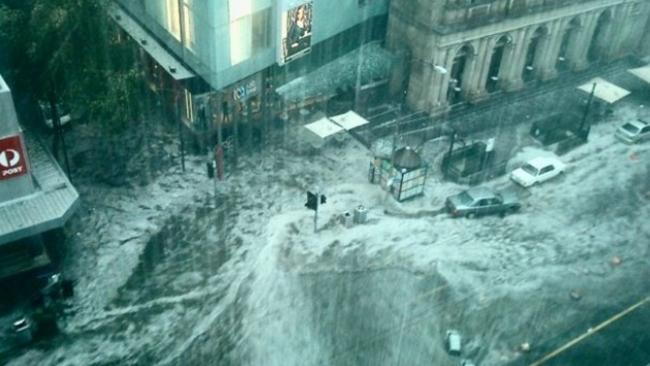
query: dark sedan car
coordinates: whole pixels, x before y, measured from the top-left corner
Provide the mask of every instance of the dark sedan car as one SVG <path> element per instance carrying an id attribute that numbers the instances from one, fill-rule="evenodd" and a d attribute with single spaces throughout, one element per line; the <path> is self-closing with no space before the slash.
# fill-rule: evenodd
<path id="1" fill-rule="evenodd" d="M 456 195 L 448 197 L 446 201 L 446 207 L 451 216 L 455 217 L 464 216 L 470 218 L 481 215 L 499 214 L 502 215 L 517 211 L 521 206 L 515 193 L 506 191 L 498 192 L 486 187 L 475 187 L 462 192 Z"/>

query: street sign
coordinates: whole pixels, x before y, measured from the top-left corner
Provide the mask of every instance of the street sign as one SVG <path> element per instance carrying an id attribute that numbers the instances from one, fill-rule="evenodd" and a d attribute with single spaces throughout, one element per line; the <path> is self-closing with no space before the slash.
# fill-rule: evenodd
<path id="1" fill-rule="evenodd" d="M 21 138 L 18 134 L 13 136 L 10 136 L 0 139 L 0 180 L 4 180 L 23 175 L 27 173 L 27 168 L 26 155 L 23 148 Z"/>
<path id="2" fill-rule="evenodd" d="M 316 211 L 318 207 L 318 197 L 317 195 L 313 193 L 308 191 L 307 194 L 307 201 L 305 205 L 308 209 L 314 210 Z"/>

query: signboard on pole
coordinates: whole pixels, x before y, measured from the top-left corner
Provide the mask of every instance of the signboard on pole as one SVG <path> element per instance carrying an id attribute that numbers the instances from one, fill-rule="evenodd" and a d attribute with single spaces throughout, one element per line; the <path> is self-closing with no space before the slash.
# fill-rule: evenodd
<path id="1" fill-rule="evenodd" d="M 7 136 L 9 137 L 0 138 L 0 180 L 3 180 L 21 176 L 27 173 L 27 157 L 24 151 L 21 136 L 19 135 Z"/>
<path id="2" fill-rule="evenodd" d="M 286 4 L 284 8 L 280 12 L 280 43 L 278 48 L 280 52 L 278 63 L 281 65 L 292 60 L 300 57 L 310 52 L 311 48 L 312 25 L 313 13 L 313 1 L 306 1 L 302 3 L 294 6 Z"/>

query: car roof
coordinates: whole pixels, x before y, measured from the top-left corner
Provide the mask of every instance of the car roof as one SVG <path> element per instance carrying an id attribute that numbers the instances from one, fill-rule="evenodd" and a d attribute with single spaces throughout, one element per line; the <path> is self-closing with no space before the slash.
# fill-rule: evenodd
<path id="1" fill-rule="evenodd" d="M 643 119 L 637 119 L 639 120 L 634 120 L 627 122 L 627 123 L 631 124 L 640 129 L 650 124 L 650 122 L 647 121 Z"/>
<path id="2" fill-rule="evenodd" d="M 550 164 L 554 164 L 561 163 L 559 159 L 556 157 L 552 156 L 548 156 L 546 157 L 538 157 L 528 161 L 528 163 L 537 169 L 539 169 L 546 166 Z"/>
<path id="3" fill-rule="evenodd" d="M 478 200 L 488 198 L 492 198 L 496 195 L 494 191 L 486 187 L 475 187 L 468 189 L 467 192 L 474 200 Z"/>

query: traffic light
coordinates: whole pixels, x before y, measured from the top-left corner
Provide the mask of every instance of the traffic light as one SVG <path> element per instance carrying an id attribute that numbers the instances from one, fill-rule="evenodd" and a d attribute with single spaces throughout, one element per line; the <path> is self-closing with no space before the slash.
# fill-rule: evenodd
<path id="1" fill-rule="evenodd" d="M 322 204 L 326 203 L 326 197 L 325 195 L 321 195 L 320 198 L 320 204 Z"/>
<path id="2" fill-rule="evenodd" d="M 308 191 L 307 194 L 307 202 L 305 205 L 308 209 L 317 210 L 318 203 L 318 199 L 317 195 L 312 193 Z"/>

